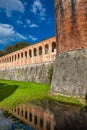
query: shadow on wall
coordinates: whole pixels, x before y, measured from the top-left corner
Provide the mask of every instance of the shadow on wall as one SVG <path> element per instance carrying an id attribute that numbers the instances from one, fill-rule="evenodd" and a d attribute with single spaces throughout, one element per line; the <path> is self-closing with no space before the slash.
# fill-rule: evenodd
<path id="1" fill-rule="evenodd" d="M 15 92 L 18 87 L 17 85 L 9 85 L 4 83 L 0 83 L 0 101 L 1 101 L 10 96 Z"/>

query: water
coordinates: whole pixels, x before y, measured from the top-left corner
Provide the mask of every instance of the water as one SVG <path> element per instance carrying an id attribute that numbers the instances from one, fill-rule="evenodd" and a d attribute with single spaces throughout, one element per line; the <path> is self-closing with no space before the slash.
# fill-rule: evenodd
<path id="1" fill-rule="evenodd" d="M 8 118 L 6 117 L 5 116 L 1 110 L 0 111 L 0 130 L 34 130 L 34 129 L 27 125 L 22 123 L 20 120 L 15 120 L 15 118 L 9 117 Z"/>

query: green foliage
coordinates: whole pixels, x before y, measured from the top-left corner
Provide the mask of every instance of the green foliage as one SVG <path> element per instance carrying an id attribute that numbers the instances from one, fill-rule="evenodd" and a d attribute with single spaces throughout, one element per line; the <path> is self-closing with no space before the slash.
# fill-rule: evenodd
<path id="1" fill-rule="evenodd" d="M 30 44 L 26 42 L 19 42 L 17 43 L 16 43 L 10 46 L 6 46 L 4 50 L 2 51 L 0 51 L 0 56 L 4 56 L 5 55 L 13 52 L 23 48 L 29 46 Z"/>
<path id="2" fill-rule="evenodd" d="M 0 56 L 3 56 L 4 55 L 4 51 L 2 50 L 0 50 Z"/>
<path id="3" fill-rule="evenodd" d="M 87 102 L 87 94 L 86 92 L 85 98 L 86 104 Z"/>
<path id="4" fill-rule="evenodd" d="M 48 74 L 49 82 L 51 83 L 53 72 L 53 66 L 51 66 L 48 70 Z"/>

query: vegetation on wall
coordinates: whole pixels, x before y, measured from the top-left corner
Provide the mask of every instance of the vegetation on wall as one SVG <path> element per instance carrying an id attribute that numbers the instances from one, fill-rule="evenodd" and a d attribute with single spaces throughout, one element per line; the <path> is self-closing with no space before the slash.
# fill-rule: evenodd
<path id="1" fill-rule="evenodd" d="M 86 92 L 85 98 L 86 104 L 87 102 L 87 94 Z"/>
<path id="2" fill-rule="evenodd" d="M 6 46 L 4 50 L 0 50 L 0 56 L 4 56 L 5 55 L 13 52 L 23 48 L 29 46 L 30 44 L 26 42 L 19 42 L 12 45 L 8 46 Z"/>
<path id="3" fill-rule="evenodd" d="M 53 66 L 50 66 L 48 70 L 48 74 L 49 82 L 51 83 L 53 72 Z"/>

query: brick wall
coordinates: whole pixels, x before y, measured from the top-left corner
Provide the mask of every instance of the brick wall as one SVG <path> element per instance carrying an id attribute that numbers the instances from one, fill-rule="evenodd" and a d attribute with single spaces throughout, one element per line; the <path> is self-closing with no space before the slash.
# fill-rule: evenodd
<path id="1" fill-rule="evenodd" d="M 33 45 L 31 45 L 25 48 L 19 50 L 15 52 L 9 54 L 2 57 L 0 57 L 0 69 L 2 69 L 12 67 L 21 66 L 31 64 L 35 64 L 48 62 L 53 61 L 55 60 L 56 52 L 56 41 L 55 37 L 51 38 L 48 39 Z"/>
<path id="2" fill-rule="evenodd" d="M 55 0 L 55 6 L 56 22 L 56 27 L 57 43 L 57 52 L 58 54 L 63 52 L 66 51 L 74 50 L 83 48 L 87 48 L 87 0 Z"/>

